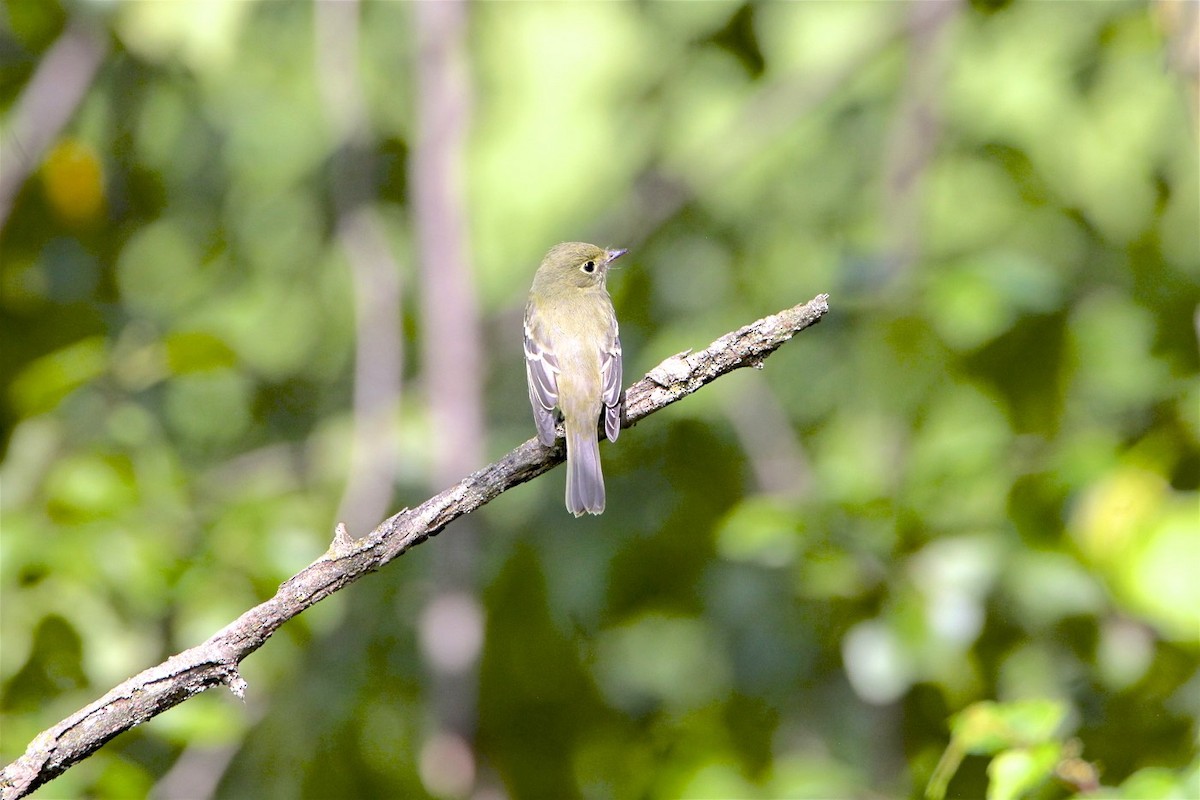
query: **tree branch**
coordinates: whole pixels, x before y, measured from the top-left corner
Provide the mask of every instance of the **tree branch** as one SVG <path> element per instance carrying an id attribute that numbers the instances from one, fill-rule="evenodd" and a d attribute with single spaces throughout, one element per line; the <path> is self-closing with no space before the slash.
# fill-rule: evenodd
<path id="1" fill-rule="evenodd" d="M 0 771 L 0 800 L 23 797 L 97 750 L 113 737 L 214 686 L 224 683 L 240 698 L 248 687 L 237 670 L 241 661 L 264 644 L 280 626 L 314 604 L 440 532 L 448 523 L 483 506 L 506 490 L 541 475 L 563 461 L 566 455 L 561 439 L 552 447 L 544 447 L 534 438 L 417 507 L 400 511 L 361 539 L 354 539 L 340 523 L 330 547 L 321 557 L 282 584 L 274 597 L 251 609 L 204 642 L 136 675 L 36 737 L 23 755 Z M 692 393 L 718 377 L 742 366 L 760 368 L 764 359 L 795 334 L 819 321 L 828 311 L 828 295 L 820 295 L 812 300 L 762 319 L 719 338 L 702 351 L 672 355 L 626 391 L 627 427 Z"/>
<path id="2" fill-rule="evenodd" d="M 5 227 L 21 187 L 32 172 L 37 169 L 47 148 L 70 120 L 100 68 L 108 49 L 107 41 L 88 23 L 73 19 L 55 42 L 40 59 L 39 66 L 15 103 L 3 136 L 3 145 L 0 149 L 0 230 Z"/>

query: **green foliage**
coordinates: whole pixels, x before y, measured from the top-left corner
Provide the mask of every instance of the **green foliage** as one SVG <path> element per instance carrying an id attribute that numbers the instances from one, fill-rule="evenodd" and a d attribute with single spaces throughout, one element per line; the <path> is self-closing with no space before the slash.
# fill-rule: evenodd
<path id="1" fill-rule="evenodd" d="M 754 370 L 729 376 L 601 448 L 610 499 L 602 518 L 568 518 L 558 471 L 505 494 L 479 513 L 470 569 L 487 628 L 478 667 L 455 691 L 473 728 L 476 787 L 512 797 L 792 797 L 1191 798 L 1199 796 L 1200 565 L 1200 186 L 1194 82 L 1167 56 L 1190 31 L 1165 3 L 489 3 L 468 5 L 461 69 L 472 83 L 462 190 L 484 347 L 486 452 L 496 456 L 533 435 L 521 365 L 519 313 L 538 258 L 557 240 L 631 247 L 610 277 L 630 382 L 667 356 L 825 291 L 833 312 Z M 11 761 L 37 733 L 140 670 L 208 637 L 327 549 L 352 469 L 355 380 L 356 292 L 344 240 L 346 208 L 367 208 L 400 272 L 403 388 L 386 411 L 399 434 L 387 454 L 397 473 L 388 512 L 428 497 L 436 439 L 424 384 L 423 356 L 422 279 L 409 168 L 418 151 L 418 60 L 413 3 L 361 3 L 355 66 L 361 125 L 322 84 L 331 69 L 318 3 L 65 3 L 15 0 L 1 10 L 5 170 L 21 147 L 8 120 L 68 23 L 93 24 L 110 49 L 76 111 L 19 190 L 0 240 L 0 512 L 0 760 Z M 247 704 L 213 691 L 121 736 L 41 791 L 41 797 L 211 793 L 228 798 L 437 795 L 426 746 L 445 712 L 446 691 L 421 651 L 420 614 L 464 532 L 457 526 L 290 623 L 246 662 Z"/>
<path id="2" fill-rule="evenodd" d="M 927 789 L 926 795 L 934 800 L 944 799 L 949 779 L 965 755 L 985 755 L 995 757 L 989 767 L 989 798 L 1018 798 L 1050 776 L 1061 755 L 1061 748 L 1054 738 L 1067 717 L 1067 707 L 1060 701 L 1032 700 L 1001 705 L 987 701 L 976 703 L 956 714 L 951 723 L 951 741 Z"/>

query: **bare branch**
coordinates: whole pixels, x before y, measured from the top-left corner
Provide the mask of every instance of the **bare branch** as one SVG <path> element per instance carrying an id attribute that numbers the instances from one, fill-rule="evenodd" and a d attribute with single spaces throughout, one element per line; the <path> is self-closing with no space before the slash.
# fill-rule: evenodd
<path id="1" fill-rule="evenodd" d="M 0 771 L 0 800 L 21 798 L 91 754 L 115 736 L 212 687 L 224 683 L 240 698 L 248 687 L 237 670 L 240 662 L 264 644 L 284 623 L 321 600 L 440 532 L 447 524 L 483 506 L 508 489 L 539 476 L 563 461 L 566 453 L 560 441 L 548 448 L 532 438 L 503 457 L 415 507 L 398 512 L 361 539 L 355 539 L 339 524 L 328 552 L 282 584 L 274 597 L 248 611 L 200 645 L 184 651 L 122 683 L 96 701 L 38 735 L 20 757 Z M 828 295 L 819 296 L 720 337 L 704 350 L 669 357 L 627 390 L 627 427 L 692 393 L 718 377 L 742 366 L 760 368 L 764 359 L 795 334 L 819 321 L 828 311 Z"/>

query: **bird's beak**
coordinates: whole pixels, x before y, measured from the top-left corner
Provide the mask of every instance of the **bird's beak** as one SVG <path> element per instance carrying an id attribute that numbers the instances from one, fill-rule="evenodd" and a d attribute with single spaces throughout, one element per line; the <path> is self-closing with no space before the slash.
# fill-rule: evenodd
<path id="1" fill-rule="evenodd" d="M 617 249 L 613 249 L 607 250 L 607 262 L 610 263 L 618 258 L 628 252 L 628 250 L 624 248 L 619 248 Z"/>

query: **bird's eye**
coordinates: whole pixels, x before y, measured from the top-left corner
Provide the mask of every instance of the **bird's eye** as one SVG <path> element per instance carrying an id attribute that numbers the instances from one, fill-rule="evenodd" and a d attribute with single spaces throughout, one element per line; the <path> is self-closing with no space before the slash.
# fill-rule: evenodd
<path id="1" fill-rule="evenodd" d="M 592 273 L 595 269 L 595 262 L 592 260 L 587 260 L 582 266 L 582 270 L 587 273 Z"/>

